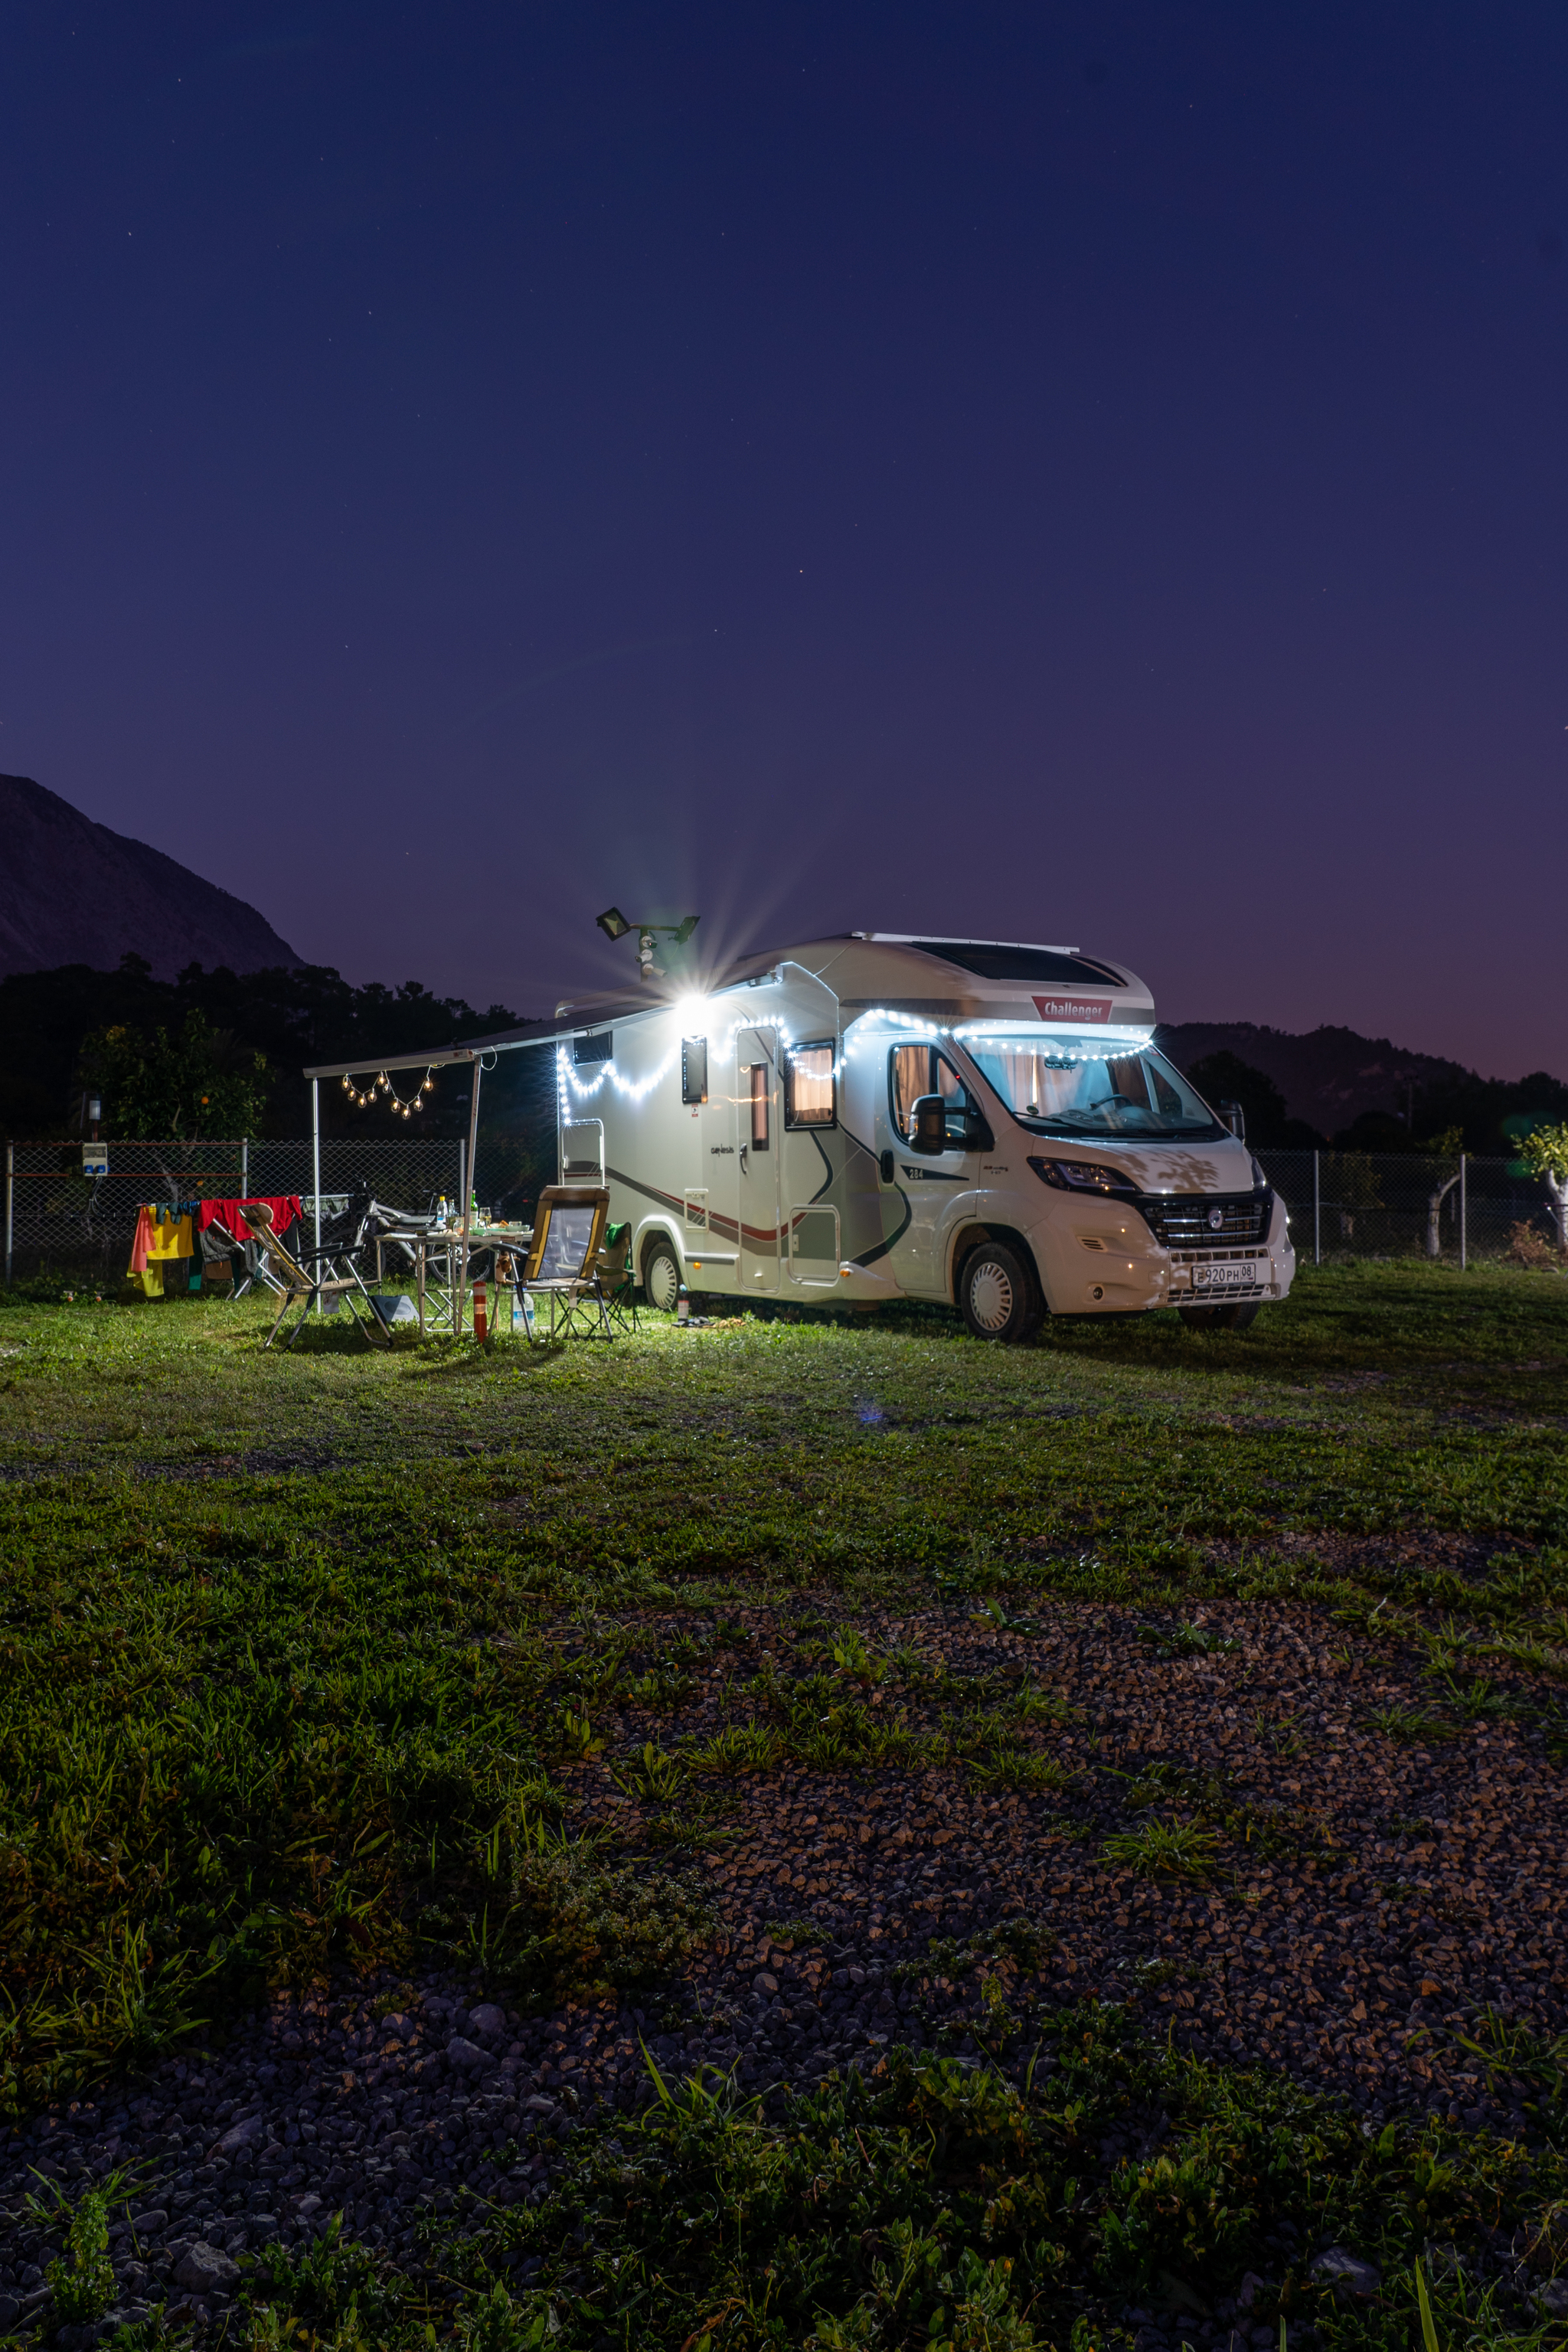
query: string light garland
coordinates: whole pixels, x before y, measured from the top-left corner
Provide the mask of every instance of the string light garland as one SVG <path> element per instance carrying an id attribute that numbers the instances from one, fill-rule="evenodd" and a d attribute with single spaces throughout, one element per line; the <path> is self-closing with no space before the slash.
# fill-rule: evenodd
<path id="1" fill-rule="evenodd" d="M 934 1042 L 950 1039 L 966 1046 L 1017 1047 L 1025 1043 L 1067 1064 L 1111 1061 L 1151 1047 L 1153 1030 L 1142 1024 L 1108 1024 L 1090 1038 L 1070 1025 L 1019 1019 L 1015 1023 L 992 1019 L 963 1024 L 938 1023 L 889 1007 L 873 1006 L 846 1023 L 831 1075 L 837 1080 L 848 1061 L 886 1047 L 890 1036 Z M 613 1058 L 599 1066 L 592 1079 L 581 1076 L 563 1043 L 556 1046 L 558 1096 L 563 1113 L 570 1118 L 576 1104 L 586 1103 L 606 1087 L 629 1103 L 639 1103 L 672 1073 L 679 1055 L 673 1045 L 656 1066 L 636 1080 L 623 1074 Z M 760 1027 L 773 1030 L 785 1058 L 794 1056 L 801 1041 L 777 1013 L 754 1012 L 731 1021 L 726 1032 L 698 1020 L 720 1062 L 726 1060 L 742 1029 Z"/>
<path id="2" fill-rule="evenodd" d="M 357 1089 L 352 1077 L 345 1074 L 342 1078 L 342 1086 L 356 1108 L 363 1108 L 374 1106 L 380 1092 L 388 1097 L 387 1106 L 395 1115 L 408 1118 L 413 1112 L 422 1110 L 424 1096 L 434 1089 L 433 1066 L 427 1066 L 426 1074 L 414 1097 L 405 1102 L 397 1095 L 385 1070 L 381 1070 L 362 1093 Z"/>

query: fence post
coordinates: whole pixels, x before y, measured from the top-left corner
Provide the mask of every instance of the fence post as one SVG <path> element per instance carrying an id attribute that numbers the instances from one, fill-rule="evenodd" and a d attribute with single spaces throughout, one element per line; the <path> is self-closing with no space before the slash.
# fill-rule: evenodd
<path id="1" fill-rule="evenodd" d="M 1314 1149 L 1313 1157 L 1313 1218 L 1314 1238 L 1314 1265 L 1321 1265 L 1321 1214 L 1320 1153 Z"/>
<path id="2" fill-rule="evenodd" d="M 458 1139 L 458 1171 L 457 1206 L 460 1216 L 466 1213 L 468 1198 L 467 1166 L 467 1149 L 466 1140 Z"/>
<path id="3" fill-rule="evenodd" d="M 1468 1263 L 1468 1209 L 1467 1188 L 1467 1155 L 1461 1151 L 1459 1162 L 1459 1265 L 1461 1271 L 1467 1270 Z"/>
<path id="4" fill-rule="evenodd" d="M 5 1280 L 7 1286 L 12 1283 L 14 1207 L 14 1142 L 8 1139 L 6 1145 L 5 1231 Z"/>
<path id="5" fill-rule="evenodd" d="M 241 1139 L 241 1198 L 248 1198 L 248 1139 Z"/>

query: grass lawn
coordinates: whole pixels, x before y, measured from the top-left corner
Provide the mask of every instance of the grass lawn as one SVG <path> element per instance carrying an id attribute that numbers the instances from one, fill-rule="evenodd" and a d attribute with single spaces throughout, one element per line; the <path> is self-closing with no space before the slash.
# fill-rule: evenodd
<path id="1" fill-rule="evenodd" d="M 930 2032 L 813 2083 L 786 2111 L 640 2069 L 649 2105 L 581 2131 L 537 2195 L 460 2216 L 419 2279 L 344 2241 L 255 2289 L 231 2326 L 276 2343 L 283 2298 L 326 2341 L 423 2343 L 427 2325 L 490 2345 L 1088 2345 L 1136 2339 L 1144 2315 L 1237 2309 L 1337 2344 L 1410 2342 L 1424 2248 L 1442 2345 L 1564 2332 L 1536 2290 L 1568 2263 L 1568 2063 L 1562 1779 L 1568 1738 L 1568 1286 L 1558 1275 L 1408 1264 L 1319 1271 L 1246 1334 L 1194 1335 L 1172 1316 L 1055 1323 L 1026 1350 L 986 1349 L 938 1312 L 730 1321 L 555 1351 L 405 1345 L 374 1355 L 327 1323 L 287 1356 L 259 1353 L 265 1309 L 202 1299 L 134 1306 L 11 1293 L 0 1311 L 0 2115 L 15 2128 L 109 2074 L 148 2067 L 194 2031 L 209 2049 L 258 2000 L 367 1972 L 447 1970 L 538 2013 L 701 1979 L 731 1951 L 878 1942 Z M 1375 2300 L 1332 2293 L 1307 2259 L 1334 2239 L 1388 2272 Z M 812 1858 L 841 1832 L 888 1859 L 853 1885 Z M 1281 1977 L 1262 1918 L 1321 1923 Z"/>

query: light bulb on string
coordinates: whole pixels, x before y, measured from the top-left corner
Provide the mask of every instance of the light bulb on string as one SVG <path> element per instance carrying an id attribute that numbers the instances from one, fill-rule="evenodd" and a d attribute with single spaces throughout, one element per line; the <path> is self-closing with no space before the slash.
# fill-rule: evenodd
<path id="1" fill-rule="evenodd" d="M 413 1110 L 423 1109 L 423 1096 L 434 1088 L 433 1066 L 427 1066 L 424 1077 L 416 1085 L 415 1095 L 406 1102 L 399 1097 L 388 1072 L 383 1068 L 369 1081 L 363 1093 L 356 1089 L 350 1078 L 345 1076 L 342 1081 L 353 1102 L 360 1108 L 374 1107 L 379 1097 L 384 1096 L 387 1107 L 395 1116 L 408 1118 Z"/>

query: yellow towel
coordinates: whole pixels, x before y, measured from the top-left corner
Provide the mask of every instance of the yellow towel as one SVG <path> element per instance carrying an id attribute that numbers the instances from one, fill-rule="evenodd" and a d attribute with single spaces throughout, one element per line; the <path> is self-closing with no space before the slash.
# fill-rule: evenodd
<path id="1" fill-rule="evenodd" d="M 193 1218 L 188 1214 L 178 1216 L 160 1211 L 153 1226 L 147 1251 L 150 1263 L 189 1257 L 195 1255 L 196 1246 L 193 1232 Z"/>

